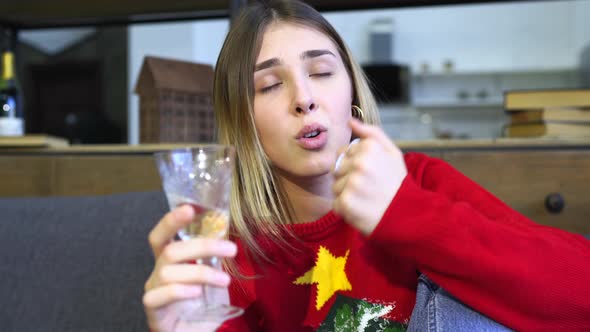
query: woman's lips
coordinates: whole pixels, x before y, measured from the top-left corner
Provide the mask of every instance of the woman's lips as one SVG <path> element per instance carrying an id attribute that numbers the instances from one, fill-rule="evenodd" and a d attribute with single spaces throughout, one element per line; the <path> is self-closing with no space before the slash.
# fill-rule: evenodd
<path id="1" fill-rule="evenodd" d="M 327 141 L 327 135 L 326 131 L 320 131 L 318 135 L 314 137 L 308 137 L 310 138 L 302 137 L 298 138 L 297 141 L 301 147 L 302 147 L 307 150 L 316 150 L 321 148 L 326 145 Z"/>

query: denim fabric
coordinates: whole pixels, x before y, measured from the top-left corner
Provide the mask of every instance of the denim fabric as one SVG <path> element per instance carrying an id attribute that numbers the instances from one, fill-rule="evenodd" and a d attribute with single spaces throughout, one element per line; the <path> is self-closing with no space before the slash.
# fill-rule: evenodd
<path id="1" fill-rule="evenodd" d="M 460 302 L 450 294 L 430 280 L 425 275 L 421 275 L 419 279 L 416 302 L 410 321 L 408 328 L 408 332 L 427 332 L 452 331 L 456 332 L 467 331 L 489 331 L 498 332 L 511 330 L 473 310 Z"/>

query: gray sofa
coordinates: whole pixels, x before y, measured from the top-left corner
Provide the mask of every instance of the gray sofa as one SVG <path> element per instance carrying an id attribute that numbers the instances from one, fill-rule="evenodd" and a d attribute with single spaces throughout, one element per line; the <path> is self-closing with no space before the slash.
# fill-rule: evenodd
<path id="1" fill-rule="evenodd" d="M 153 265 L 153 259 L 147 240 L 148 232 L 168 209 L 163 192 L 148 192 L 89 197 L 68 197 L 0 199 L 0 241 L 2 248 L 0 255 L 0 331 L 14 332 L 41 331 L 77 332 L 90 331 L 147 331 L 142 304 L 143 285 Z"/>
<path id="2" fill-rule="evenodd" d="M 90 197 L 68 197 L 0 199 L 0 242 L 2 246 L 0 257 L 0 331 L 19 332 L 36 331 L 147 331 L 142 304 L 143 286 L 153 265 L 153 259 L 147 240 L 148 232 L 168 209 L 163 192 L 149 192 Z"/>

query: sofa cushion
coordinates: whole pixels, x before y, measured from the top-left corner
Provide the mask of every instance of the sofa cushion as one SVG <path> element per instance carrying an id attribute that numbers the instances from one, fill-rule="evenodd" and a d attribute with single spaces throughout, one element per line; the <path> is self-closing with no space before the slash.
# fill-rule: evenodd
<path id="1" fill-rule="evenodd" d="M 63 197 L 0 199 L 0 243 L 2 247 L 0 258 L 0 325 L 4 331 L 147 331 L 142 303 L 143 287 L 154 263 L 147 239 L 150 230 L 168 209 L 163 192 L 149 192 L 90 197 Z"/>

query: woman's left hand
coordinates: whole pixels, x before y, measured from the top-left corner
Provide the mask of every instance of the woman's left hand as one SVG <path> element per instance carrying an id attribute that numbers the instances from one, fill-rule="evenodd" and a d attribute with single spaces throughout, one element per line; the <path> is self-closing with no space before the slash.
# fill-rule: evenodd
<path id="1" fill-rule="evenodd" d="M 334 198 L 334 211 L 343 217 L 345 221 L 353 226 L 366 236 L 370 235 L 376 227 L 398 190 L 407 173 L 403 155 L 401 151 L 385 133 L 378 127 L 364 124 L 353 118 L 350 123 L 353 135 L 360 138 L 360 142 L 349 147 L 346 152 L 338 168 L 334 172 L 335 181 L 333 186 Z"/>

